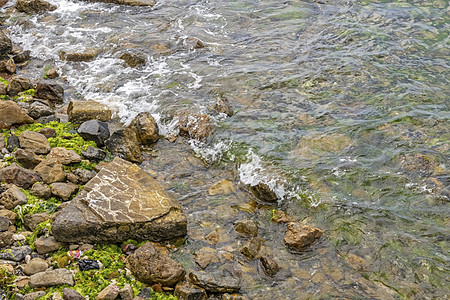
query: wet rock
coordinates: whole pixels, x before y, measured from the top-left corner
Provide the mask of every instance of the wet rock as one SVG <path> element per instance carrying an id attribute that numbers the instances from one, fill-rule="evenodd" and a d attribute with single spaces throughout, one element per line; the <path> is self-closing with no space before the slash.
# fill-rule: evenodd
<path id="1" fill-rule="evenodd" d="M 39 101 L 34 101 L 30 106 L 28 109 L 28 115 L 34 119 L 38 119 L 42 117 L 49 116 L 53 114 L 53 110 L 47 105 Z"/>
<path id="2" fill-rule="evenodd" d="M 48 269 L 48 265 L 47 261 L 41 258 L 34 258 L 30 260 L 24 268 L 23 271 L 26 275 L 30 276 L 35 274 L 37 273 L 44 272 Z"/>
<path id="3" fill-rule="evenodd" d="M 61 164 L 66 165 L 73 163 L 77 163 L 81 162 L 81 156 L 76 153 L 72 150 L 68 150 L 64 148 L 60 147 L 56 147 L 51 149 L 50 153 L 47 155 L 47 159 L 58 159 Z"/>
<path id="4" fill-rule="evenodd" d="M 114 161 L 104 166 L 96 176 L 86 184 L 85 188 L 72 200 L 70 204 L 57 214 L 52 224 L 52 232 L 57 239 L 64 242 L 111 243 L 121 242 L 128 239 L 160 241 L 186 235 L 186 219 L 181 212 L 181 207 L 174 197 L 166 192 L 159 183 L 137 166 L 116 157 Z"/>
<path id="5" fill-rule="evenodd" d="M 29 284 L 31 288 L 46 287 L 61 285 L 65 284 L 70 286 L 74 286 L 74 281 L 72 273 L 66 269 L 57 269 L 53 270 L 50 270 L 32 275 L 30 278 Z"/>
<path id="6" fill-rule="evenodd" d="M 231 181 L 224 179 L 220 181 L 216 183 L 215 183 L 209 188 L 208 193 L 210 195 L 227 195 L 231 194 L 235 192 L 235 189 L 233 184 Z"/>
<path id="7" fill-rule="evenodd" d="M 142 154 L 139 145 L 136 134 L 134 131 L 128 128 L 126 128 L 114 132 L 109 139 L 105 142 L 108 149 L 114 155 L 132 162 L 141 163 L 143 160 Z"/>
<path id="8" fill-rule="evenodd" d="M 127 258 L 127 267 L 139 281 L 150 284 L 159 283 L 163 284 L 165 286 L 172 286 L 183 279 L 184 279 L 186 273 L 184 269 L 180 264 L 173 260 L 167 255 L 167 251 L 163 248 L 152 243 L 148 242 L 142 246 Z"/>
<path id="9" fill-rule="evenodd" d="M 133 298 L 133 290 L 130 284 L 125 284 L 123 288 L 119 290 L 119 293 L 121 300 L 132 300 Z"/>
<path id="10" fill-rule="evenodd" d="M 53 103 L 63 103 L 64 94 L 64 90 L 62 86 L 52 80 L 42 80 L 37 83 L 35 95 L 36 98 L 47 100 Z"/>
<path id="11" fill-rule="evenodd" d="M 13 96 L 15 96 L 21 92 L 25 91 L 26 90 L 33 89 L 34 87 L 30 79 L 22 77 L 16 76 L 12 76 L 9 81 L 9 86 L 8 84 L 7 91 L 8 95 Z"/>
<path id="12" fill-rule="evenodd" d="M 7 190 L 0 195 L 0 205 L 2 205 L 7 209 L 12 209 L 18 205 L 22 205 L 27 203 L 28 201 L 26 196 L 20 189 L 20 188 L 13 184 L 7 188 Z"/>
<path id="13" fill-rule="evenodd" d="M 56 130 L 52 128 L 43 128 L 39 130 L 38 129 L 38 133 L 43 134 L 47 139 L 50 138 L 54 138 L 56 135 Z"/>
<path id="14" fill-rule="evenodd" d="M 33 252 L 29 246 L 23 246 L 21 247 L 13 247 L 7 251 L 0 252 L 0 259 L 18 262 L 22 261 L 26 257 L 24 256 L 29 255 Z"/>
<path id="15" fill-rule="evenodd" d="M 134 68 L 138 66 L 140 66 L 145 65 L 146 61 L 145 56 L 141 55 L 143 54 L 131 53 L 125 53 L 120 56 L 120 59 L 124 60 L 129 67 Z"/>
<path id="16" fill-rule="evenodd" d="M 36 155 L 33 151 L 26 149 L 18 149 L 14 154 L 15 157 L 18 163 L 22 164 L 25 168 L 29 169 L 33 169 L 36 166 L 41 162 L 42 162 L 42 158 Z"/>
<path id="17" fill-rule="evenodd" d="M 264 273 L 268 276 L 275 276 L 281 268 L 275 260 L 269 257 L 265 256 L 264 256 L 260 258 L 260 261 L 263 268 Z"/>
<path id="18" fill-rule="evenodd" d="M 436 170 L 437 164 L 433 158 L 419 153 L 414 153 L 412 154 L 407 154 L 401 157 L 400 165 L 403 170 L 410 173 L 415 173 L 419 174 L 423 176 L 427 176 L 431 175 Z"/>
<path id="19" fill-rule="evenodd" d="M 19 148 L 20 146 L 19 138 L 16 136 L 13 135 L 9 136 L 7 140 L 6 149 L 10 152 L 12 152 Z"/>
<path id="20" fill-rule="evenodd" d="M 234 111 L 233 107 L 231 106 L 230 101 L 226 98 L 219 98 L 218 96 L 217 101 L 213 108 L 214 108 L 214 110 L 220 113 L 223 113 L 230 117 L 233 115 Z"/>
<path id="21" fill-rule="evenodd" d="M 213 231 L 206 235 L 205 237 L 205 241 L 210 244 L 212 245 L 216 245 L 220 240 L 220 236 L 218 232 L 217 231 Z"/>
<path id="22" fill-rule="evenodd" d="M 85 184 L 91 180 L 97 173 L 95 171 L 91 171 L 84 169 L 75 169 L 73 172 L 73 174 L 77 176 L 78 180 L 81 184 Z"/>
<path id="23" fill-rule="evenodd" d="M 16 72 L 16 67 L 15 63 L 13 59 L 6 59 L 1 61 L 0 62 L 0 73 L 13 74 L 17 73 Z"/>
<path id="24" fill-rule="evenodd" d="M 43 161 L 38 165 L 34 168 L 34 171 L 40 175 L 42 179 L 45 183 L 49 184 L 57 182 L 62 182 L 66 179 L 66 174 L 63 169 L 63 165 L 60 163 L 58 159 L 51 158 L 53 159 L 47 159 Z"/>
<path id="25" fill-rule="evenodd" d="M 12 43 L 9 37 L 5 34 L 3 30 L 0 30 L 0 55 L 4 55 L 12 51 Z"/>
<path id="26" fill-rule="evenodd" d="M 174 296 L 178 298 L 180 300 L 205 300 L 207 299 L 207 295 L 205 290 L 189 283 L 190 282 L 179 282 L 175 287 Z"/>
<path id="27" fill-rule="evenodd" d="M 159 138 L 159 131 L 158 126 L 156 122 L 150 113 L 146 112 L 140 112 L 134 119 L 130 124 L 129 127 L 131 129 L 136 133 L 138 141 L 145 145 L 149 145 L 156 142 Z"/>
<path id="28" fill-rule="evenodd" d="M 58 182 L 50 184 L 50 187 L 52 194 L 63 199 L 64 201 L 68 201 L 72 195 L 78 191 L 78 185 L 77 185 L 73 183 L 67 183 Z"/>
<path id="29" fill-rule="evenodd" d="M 284 239 L 285 244 L 290 247 L 296 250 L 301 250 L 305 247 L 311 244 L 322 235 L 322 230 L 300 223 L 295 222 L 291 222 L 287 224 L 287 230 Z"/>
<path id="30" fill-rule="evenodd" d="M 119 288 L 118 286 L 114 284 L 110 284 L 99 293 L 96 298 L 98 300 L 114 300 L 119 294 Z"/>
<path id="31" fill-rule="evenodd" d="M 6 231 L 4 232 L 0 232 L 0 248 L 3 248 L 8 247 L 14 243 L 13 234 L 14 233 L 10 231 Z"/>
<path id="32" fill-rule="evenodd" d="M 90 141 L 94 141 L 97 145 L 99 147 L 103 146 L 105 141 L 110 137 L 110 133 L 109 128 L 107 123 L 101 121 L 95 120 L 90 120 L 81 124 L 77 131 L 80 136 L 84 139 Z"/>
<path id="33" fill-rule="evenodd" d="M 166 45 L 164 44 L 157 44 L 150 47 L 150 48 L 155 54 L 164 55 L 169 55 L 173 53 L 172 49 Z"/>
<path id="34" fill-rule="evenodd" d="M 38 297 L 42 297 L 46 295 L 46 292 L 42 291 L 39 291 L 35 292 L 24 295 L 22 299 L 20 300 L 34 300 L 40 298 Z"/>
<path id="35" fill-rule="evenodd" d="M 9 219 L 12 225 L 15 221 L 17 217 L 17 214 L 10 210 L 4 209 L 0 209 L 0 217 L 5 217 Z"/>
<path id="36" fill-rule="evenodd" d="M 24 168 L 20 166 L 16 163 L 12 163 L 10 166 L 0 169 L 0 181 L 7 183 L 11 183 L 23 188 L 28 189 L 32 185 L 37 182 L 41 180 L 41 178 L 38 173 L 32 171 Z"/>
<path id="37" fill-rule="evenodd" d="M 199 268 L 205 269 L 208 265 L 219 262 L 219 260 L 217 256 L 217 252 L 213 249 L 208 247 L 205 247 L 195 252 L 194 255 L 195 262 L 201 267 Z"/>
<path id="38" fill-rule="evenodd" d="M 62 50 L 60 52 L 59 56 L 61 60 L 77 62 L 88 61 L 94 60 L 98 54 L 98 50 L 91 48 L 90 48 L 80 52 L 69 52 Z"/>
<path id="39" fill-rule="evenodd" d="M 293 221 L 292 218 L 282 211 L 278 210 L 273 210 L 272 213 L 272 221 L 278 223 L 287 223 Z"/>
<path id="40" fill-rule="evenodd" d="M 30 60 L 31 58 L 31 51 L 29 50 L 24 50 L 26 51 L 21 51 L 21 52 L 13 56 L 13 59 L 16 64 L 20 64 Z"/>
<path id="41" fill-rule="evenodd" d="M 234 228 L 240 235 L 245 236 L 257 236 L 258 232 L 258 228 L 255 222 L 251 220 L 247 219 L 245 220 L 239 220 L 235 222 L 234 227 Z"/>
<path id="42" fill-rule="evenodd" d="M 72 100 L 69 104 L 67 111 L 69 117 L 69 121 L 73 123 L 80 124 L 86 121 L 93 120 L 97 120 L 105 122 L 111 119 L 112 113 L 110 109 L 104 105 L 94 101 L 84 101 Z"/>
<path id="43" fill-rule="evenodd" d="M 30 14 L 37 13 L 42 13 L 48 11 L 52 11 L 56 9 L 57 7 L 44 0 L 17 0 L 16 4 L 15 6 L 18 11 Z"/>
<path id="44" fill-rule="evenodd" d="M 298 148 L 294 151 L 296 155 L 309 157 L 315 155 L 318 153 L 330 152 L 331 153 L 337 153 L 342 151 L 349 147 L 352 143 L 352 139 L 342 134 L 337 133 L 327 134 L 318 133 L 314 133 L 307 136 L 305 136 L 300 140 Z"/>
<path id="45" fill-rule="evenodd" d="M 248 241 L 246 243 L 240 250 L 241 253 L 250 259 L 252 259 L 257 258 L 265 240 L 259 237 L 255 237 Z"/>
<path id="46" fill-rule="evenodd" d="M 51 194 L 51 189 L 41 183 L 38 182 L 33 185 L 30 191 L 31 194 L 41 198 L 46 199 L 50 198 Z"/>
<path id="47" fill-rule="evenodd" d="M 31 231 L 34 231 L 39 224 L 50 219 L 51 217 L 52 216 L 45 212 L 41 212 L 43 213 L 29 214 L 27 214 L 24 218 L 24 223 L 27 228 Z"/>
<path id="48" fill-rule="evenodd" d="M 214 272 L 196 271 L 189 274 L 189 278 L 192 283 L 199 286 L 203 288 L 208 292 L 217 293 L 238 292 L 241 286 L 241 281 L 240 276 L 236 276 L 230 271 L 225 268 Z"/>
<path id="49" fill-rule="evenodd" d="M 57 251 L 61 245 L 61 243 L 57 241 L 56 240 L 53 236 L 48 236 L 50 237 L 42 237 L 38 238 L 35 242 L 36 251 L 40 254 L 44 254 L 52 252 Z"/>
<path id="50" fill-rule="evenodd" d="M 212 133 L 212 126 L 208 115 L 200 114 L 195 114 L 191 115 L 187 112 L 178 114 L 178 122 L 180 131 L 180 135 L 191 137 L 200 141 L 205 141 Z"/>
<path id="51" fill-rule="evenodd" d="M 68 288 L 64 288 L 62 292 L 63 292 L 63 300 L 84 300 L 85 298 L 76 291 L 72 289 Z"/>
<path id="52" fill-rule="evenodd" d="M 13 125 L 29 124 L 34 123 L 34 120 L 23 111 L 15 102 L 11 101 L 0 101 L 0 114 L 2 117 L 0 120 L 0 129 L 9 129 Z"/>
<path id="53" fill-rule="evenodd" d="M 278 198 L 275 192 L 273 192 L 267 184 L 261 182 L 256 185 L 250 187 L 251 190 L 255 196 L 257 198 L 263 201 L 270 202 L 275 202 L 279 199 Z"/>
<path id="54" fill-rule="evenodd" d="M 8 1 L 9 0 L 0 0 L 0 7 L 3 7 Z"/>
<path id="55" fill-rule="evenodd" d="M 8 217 L 2 216 L 0 216 L 0 232 L 3 232 L 8 231 L 9 227 L 11 223 Z"/>
<path id="56" fill-rule="evenodd" d="M 82 153 L 83 157 L 91 161 L 100 161 L 106 158 L 106 152 L 98 148 L 92 147 L 93 146 L 89 146 L 85 149 L 87 150 L 81 150 L 81 155 Z"/>
<path id="57" fill-rule="evenodd" d="M 226 294 L 222 294 L 220 299 L 223 300 L 247 300 L 249 299 L 244 296 L 237 294 L 232 294 L 224 293 Z"/>
<path id="58" fill-rule="evenodd" d="M 59 77 L 59 75 L 56 69 L 57 68 L 52 68 L 48 69 L 45 73 L 45 76 L 49 79 L 53 79 Z"/>
<path id="59" fill-rule="evenodd" d="M 43 135 L 39 133 L 27 130 L 22 132 L 19 136 L 19 140 L 21 148 L 30 150 L 31 151 L 37 154 L 45 154 L 49 153 L 51 148 L 49 143 L 46 137 Z"/>
<path id="60" fill-rule="evenodd" d="M 199 39 L 190 37 L 186 39 L 186 43 L 190 50 L 199 49 L 204 48 L 205 47 L 204 43 L 200 40 Z"/>

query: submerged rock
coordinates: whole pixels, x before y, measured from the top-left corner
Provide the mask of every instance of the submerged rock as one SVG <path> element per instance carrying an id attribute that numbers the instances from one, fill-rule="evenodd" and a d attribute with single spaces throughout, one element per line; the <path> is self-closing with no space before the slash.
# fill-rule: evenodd
<path id="1" fill-rule="evenodd" d="M 276 202 L 278 199 L 277 195 L 270 188 L 267 184 L 261 182 L 256 185 L 250 187 L 251 190 L 255 196 L 257 198 L 264 201 L 269 202 Z"/>
<path id="2" fill-rule="evenodd" d="M 208 292 L 217 293 L 238 292 L 241 287 L 241 279 L 239 275 L 235 275 L 226 268 L 221 269 L 214 272 L 196 271 L 189 274 L 189 278 L 192 283 L 199 286 L 203 288 Z"/>
<path id="3" fill-rule="evenodd" d="M 295 250 L 301 250 L 305 247 L 311 244 L 322 235 L 322 230 L 300 223 L 295 222 L 291 222 L 287 224 L 287 230 L 284 239 L 285 244 Z"/>
<path id="4" fill-rule="evenodd" d="M 268 276 L 275 276 L 281 268 L 275 260 L 269 257 L 265 256 L 264 256 L 260 258 L 260 261 L 263 268 L 264 273 Z"/>
<path id="5" fill-rule="evenodd" d="M 188 282 L 181 282 L 177 284 L 175 288 L 174 295 L 176 297 L 180 300 L 205 300 L 207 299 L 207 295 L 205 290 L 201 288 L 191 284 Z"/>
<path id="6" fill-rule="evenodd" d="M 0 114 L 3 118 L 0 118 L 0 129 L 9 129 L 13 125 L 29 124 L 34 123 L 34 120 L 13 101 L 0 101 Z"/>
<path id="7" fill-rule="evenodd" d="M 138 66 L 145 65 L 146 61 L 145 57 L 141 54 L 133 53 L 125 53 L 121 55 L 120 58 L 121 59 L 125 61 L 129 67 L 134 68 Z"/>
<path id="8" fill-rule="evenodd" d="M 52 232 L 58 241 L 69 242 L 104 243 L 108 242 L 113 243 L 121 242 L 128 239 L 160 241 L 186 235 L 186 219 L 177 200 L 169 194 L 149 175 L 137 166 L 116 157 L 114 161 L 104 166 L 96 176 L 86 184 L 85 188 L 72 200 L 70 204 L 57 214 L 52 224 Z"/>
<path id="9" fill-rule="evenodd" d="M 253 220 L 247 219 L 243 220 L 239 220 L 234 223 L 234 228 L 238 234 L 245 237 L 246 236 L 253 237 L 257 236 L 258 232 L 258 228 L 256 224 Z"/>
<path id="10" fill-rule="evenodd" d="M 138 6 L 149 6 L 151 7 L 155 5 L 157 1 L 153 0 L 87 0 L 91 2 L 96 2 L 111 3 L 123 5 Z"/>

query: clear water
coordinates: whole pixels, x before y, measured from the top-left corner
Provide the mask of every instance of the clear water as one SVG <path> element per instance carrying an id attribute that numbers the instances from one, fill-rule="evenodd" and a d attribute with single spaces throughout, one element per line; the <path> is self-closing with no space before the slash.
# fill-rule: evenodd
<path id="1" fill-rule="evenodd" d="M 224 251 L 237 248 L 243 241 L 233 241 L 232 220 L 245 217 L 257 220 L 268 249 L 290 273 L 269 280 L 259 273 L 257 262 L 239 261 L 245 275 L 243 293 L 252 299 L 267 298 L 387 298 L 447 299 L 449 292 L 449 180 L 448 159 L 450 151 L 449 100 L 449 4 L 445 0 L 389 1 L 161 1 L 153 8 L 129 7 L 68 0 L 52 1 L 59 6 L 56 11 L 33 17 L 15 13 L 6 21 L 14 41 L 30 51 L 37 62 L 29 66 L 31 76 L 39 76 L 47 64 L 55 64 L 73 91 L 66 97 L 98 100 L 112 106 L 125 124 L 139 112 L 148 111 L 155 115 L 164 134 L 174 131 L 173 114 L 186 109 L 209 114 L 215 125 L 213 136 L 204 145 L 191 140 L 189 147 L 162 141 L 154 148 L 155 155 L 142 166 L 158 171 L 162 181 L 179 194 L 190 219 L 189 241 L 177 254 L 188 263 L 190 255 L 204 243 L 203 235 L 217 227 L 232 239 L 215 247 Z M 267 215 L 272 207 L 247 208 L 253 199 L 244 186 L 266 182 L 280 197 L 279 207 L 295 217 L 325 230 L 321 242 L 304 254 L 291 254 L 282 244 L 283 228 L 268 221 Z M 230 178 L 239 188 L 234 195 L 225 197 L 208 196 L 206 190 L 218 178 Z M 60 50 L 82 51 L 93 47 L 100 52 L 94 61 L 77 63 L 60 61 Z M 237 112 L 231 117 L 216 114 L 210 108 L 218 97 L 227 97 Z M 126 66 L 119 56 L 125 52 L 139 52 L 147 58 L 145 66 L 133 69 Z M 189 38 L 199 38 L 207 47 L 199 49 L 190 49 Z M 160 55 L 153 49 L 159 43 L 171 49 L 169 55 Z"/>

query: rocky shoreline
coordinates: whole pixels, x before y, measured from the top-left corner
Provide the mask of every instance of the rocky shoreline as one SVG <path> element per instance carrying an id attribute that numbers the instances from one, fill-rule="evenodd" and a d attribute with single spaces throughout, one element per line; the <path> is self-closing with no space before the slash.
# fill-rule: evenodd
<path id="1" fill-rule="evenodd" d="M 14 47 L 6 34 L 0 30 L 0 51 L 2 58 L 0 65 L 0 128 L 4 138 L 0 140 L 0 295 L 9 299 L 124 299 L 247 299 L 238 293 L 241 288 L 241 273 L 232 266 L 233 257 L 227 254 L 219 257 L 214 249 L 205 247 L 196 253 L 193 263 L 199 265 L 199 270 L 187 270 L 178 262 L 171 258 L 170 254 L 188 234 L 186 217 L 176 196 L 169 192 L 152 176 L 139 167 L 146 157 L 146 148 L 164 139 L 172 142 L 178 138 L 187 138 L 204 141 L 211 135 L 213 128 L 208 116 L 192 112 L 177 115 L 180 136 L 160 136 L 154 119 L 148 112 L 140 113 L 127 127 L 112 119 L 113 111 L 97 102 L 66 99 L 64 90 L 54 69 L 47 70 L 44 78 L 34 82 L 28 78 L 16 75 L 16 71 L 31 60 L 30 53 Z M 253 220 L 246 219 L 236 221 L 233 226 L 237 234 L 247 240 L 237 251 L 250 260 L 258 260 L 266 276 L 275 276 L 281 268 L 275 259 L 263 253 L 264 240 L 258 233 L 258 226 Z M 272 221 L 286 225 L 285 245 L 296 252 L 307 247 L 322 235 L 321 230 L 291 220 L 284 212 L 273 210 Z M 55 9 L 44 0 L 18 0 L 15 8 L 30 14 Z M 276 195 L 264 184 L 251 187 L 256 198 L 270 203 L 277 200 Z M 223 180 L 211 187 L 210 193 L 220 193 L 233 188 L 228 181 Z M 218 99 L 215 109 L 228 115 L 232 115 L 232 108 L 226 101 Z M 83 62 L 91 53 L 64 53 L 63 58 Z M 154 5 L 153 1 L 107 1 L 119 4 L 138 5 Z M 215 272 L 205 271 L 206 266 L 217 263 L 222 266 Z M 205 237 L 213 243 L 220 238 L 216 231 Z"/>

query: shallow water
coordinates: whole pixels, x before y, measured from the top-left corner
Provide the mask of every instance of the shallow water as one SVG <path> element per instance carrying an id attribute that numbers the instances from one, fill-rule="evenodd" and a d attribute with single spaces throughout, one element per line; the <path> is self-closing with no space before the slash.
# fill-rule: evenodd
<path id="1" fill-rule="evenodd" d="M 450 11 L 447 1 L 225 1 L 161 1 L 153 8 L 138 8 L 64 0 L 53 1 L 59 8 L 54 12 L 32 17 L 15 13 L 6 22 L 14 41 L 30 51 L 37 60 L 22 72 L 38 76 L 47 65 L 55 64 L 73 90 L 66 97 L 99 100 L 117 109 L 119 117 L 127 124 L 138 112 L 149 111 L 155 115 L 164 134 L 174 131 L 172 116 L 178 111 L 188 109 L 209 114 L 215 122 L 214 134 L 204 145 L 190 141 L 190 147 L 160 141 L 143 167 L 158 172 L 159 179 L 179 195 L 190 221 L 188 242 L 175 254 L 187 264 L 194 251 L 206 245 L 203 236 L 217 228 L 225 238 L 214 248 L 225 252 L 237 249 L 243 241 L 236 237 L 231 225 L 237 219 L 246 217 L 257 220 L 268 251 L 288 272 L 273 279 L 262 276 L 257 263 L 235 257 L 244 274 L 244 293 L 252 299 L 267 298 L 350 297 L 371 298 L 446 298 L 449 293 L 449 170 L 449 27 Z M 321 241 L 306 253 L 294 254 L 285 249 L 282 240 L 285 227 L 269 222 L 270 209 L 254 199 L 245 186 L 266 182 L 281 197 L 278 206 L 296 218 L 323 229 L 325 233 Z M 77 63 L 60 61 L 60 50 L 80 51 L 86 48 L 96 48 L 100 53 L 94 61 Z M 233 180 L 237 192 L 227 196 L 208 196 L 209 185 L 223 178 Z M 235 114 L 230 118 L 210 110 L 218 97 L 227 97 L 235 107 Z M 127 67 L 119 57 L 123 52 L 136 52 L 145 56 L 148 63 L 135 69 Z M 189 38 L 199 38 L 207 47 L 192 50 Z M 159 54 L 154 45 L 167 46 L 167 53 Z"/>

